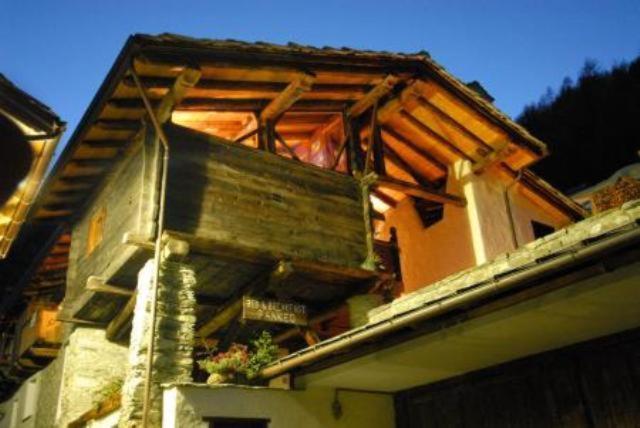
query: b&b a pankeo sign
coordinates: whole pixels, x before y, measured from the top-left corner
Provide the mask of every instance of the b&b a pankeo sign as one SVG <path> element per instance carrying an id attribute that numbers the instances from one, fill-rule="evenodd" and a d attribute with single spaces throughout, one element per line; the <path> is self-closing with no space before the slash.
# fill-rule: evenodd
<path id="1" fill-rule="evenodd" d="M 277 323 L 291 324 L 296 325 L 307 325 L 307 309 L 305 305 L 293 303 L 288 303 L 270 300 L 263 300 L 245 296 L 243 299 L 243 307 L 242 316 L 243 320 L 253 320 Z"/>

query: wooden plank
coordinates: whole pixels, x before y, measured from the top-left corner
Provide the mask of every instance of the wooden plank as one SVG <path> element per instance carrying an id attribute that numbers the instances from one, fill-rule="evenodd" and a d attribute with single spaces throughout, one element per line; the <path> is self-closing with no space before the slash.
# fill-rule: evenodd
<path id="1" fill-rule="evenodd" d="M 131 296 L 134 294 L 133 290 L 108 284 L 107 284 L 104 278 L 93 276 L 89 276 L 87 282 L 86 289 L 91 291 L 123 296 Z"/>
<path id="2" fill-rule="evenodd" d="M 439 119 L 477 145 L 484 150 L 487 154 L 493 151 L 495 149 L 462 124 L 434 104 L 433 104 L 423 97 L 418 97 L 417 101 L 421 107 L 435 114 Z"/>
<path id="3" fill-rule="evenodd" d="M 136 304 L 136 294 L 132 294 L 123 309 L 108 323 L 106 330 L 106 338 L 111 341 L 118 342 L 123 341 L 122 333 L 124 328 L 132 322 L 133 314 Z"/>
<path id="4" fill-rule="evenodd" d="M 309 74 L 304 74 L 293 81 L 275 98 L 261 111 L 259 119 L 261 123 L 265 123 L 268 120 L 276 120 L 301 97 L 303 93 L 310 90 L 315 80 L 315 77 Z"/>
<path id="5" fill-rule="evenodd" d="M 31 347 L 29 350 L 30 354 L 36 357 L 49 358 L 55 358 L 57 357 L 59 353 L 59 349 L 57 348 L 35 347 Z"/>
<path id="6" fill-rule="evenodd" d="M 200 70 L 187 67 L 180 74 L 173 83 L 169 92 L 163 97 L 155 111 L 156 117 L 159 123 L 163 123 L 170 119 L 173 110 L 182 100 L 186 95 L 189 89 L 194 87 L 198 82 L 200 80 L 201 74 Z"/>
<path id="7" fill-rule="evenodd" d="M 353 118 L 359 116 L 371 107 L 387 94 L 390 93 L 400 80 L 397 76 L 391 74 L 386 76 L 384 80 L 376 86 L 363 97 L 357 101 L 350 107 L 347 110 L 347 115 Z"/>
<path id="8" fill-rule="evenodd" d="M 404 89 L 403 89 L 399 95 L 393 98 L 380 107 L 377 112 L 377 121 L 381 124 L 385 124 L 394 116 L 401 111 L 410 112 L 418 106 L 417 100 L 420 95 L 419 87 L 418 87 L 417 82 L 412 82 Z"/>
<path id="9" fill-rule="evenodd" d="M 475 163 L 476 161 L 473 157 L 463 151 L 446 138 L 435 131 L 429 126 L 412 115 L 404 111 L 400 111 L 399 113 L 402 119 L 421 132 L 427 135 L 442 145 L 448 150 L 461 158 Z"/>
<path id="10" fill-rule="evenodd" d="M 203 339 L 210 336 L 225 326 L 240 315 L 242 311 L 243 303 L 242 298 L 235 300 L 230 304 L 225 307 L 198 329 L 196 336 Z"/>
<path id="11" fill-rule="evenodd" d="M 403 192 L 409 195 L 431 201 L 463 207 L 467 204 L 464 198 L 446 193 L 433 190 L 417 185 L 388 177 L 379 177 L 376 181 L 375 185 L 380 187 Z"/>
<path id="12" fill-rule="evenodd" d="M 479 162 L 472 166 L 472 170 L 475 174 L 479 174 L 488 168 L 494 165 L 501 163 L 506 157 L 510 156 L 513 152 L 508 142 L 506 140 L 497 148 L 486 156 L 482 158 Z"/>
<path id="13" fill-rule="evenodd" d="M 237 254 L 245 252 L 264 253 L 267 260 L 282 257 L 321 259 L 330 262 L 359 265 L 364 254 L 364 223 L 358 184 L 353 178 L 263 152 L 229 144 L 200 134 L 196 137 L 179 130 L 169 130 L 170 139 L 175 142 L 170 168 L 167 201 L 167 229 L 190 235 L 199 235 L 201 240 L 209 240 L 213 247 L 239 247 Z M 204 204 L 210 208 L 202 211 Z"/>
<path id="14" fill-rule="evenodd" d="M 402 158 L 394 149 L 387 145 L 384 145 L 384 153 L 391 161 L 408 174 L 416 181 L 416 183 L 426 188 L 433 188 L 433 184 L 414 169 L 412 165 Z"/>
<path id="15" fill-rule="evenodd" d="M 390 137 L 409 148 L 425 161 L 428 162 L 438 168 L 441 172 L 446 173 L 447 171 L 447 166 L 441 161 L 435 157 L 427 150 L 419 146 L 415 143 L 409 139 L 400 134 L 391 128 L 383 127 L 382 130 L 384 139 L 384 134 L 386 134 Z"/>

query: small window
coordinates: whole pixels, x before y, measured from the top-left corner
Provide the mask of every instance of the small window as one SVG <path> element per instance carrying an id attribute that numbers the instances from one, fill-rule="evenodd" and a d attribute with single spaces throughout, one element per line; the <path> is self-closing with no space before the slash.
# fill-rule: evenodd
<path id="1" fill-rule="evenodd" d="M 106 216 L 106 208 L 101 208 L 91 217 L 89 225 L 87 241 L 87 255 L 91 254 L 98 245 L 99 245 L 103 238 L 104 227 Z"/>
<path id="2" fill-rule="evenodd" d="M 548 235 L 554 232 L 555 232 L 555 228 L 549 225 L 533 220 L 531 223 L 533 231 L 534 237 L 536 239 L 538 239 Z"/>
<path id="3" fill-rule="evenodd" d="M 414 206 L 420 218 L 424 228 L 427 228 L 435 224 L 443 219 L 444 212 L 444 208 L 443 204 L 416 198 L 414 200 Z"/>
<path id="4" fill-rule="evenodd" d="M 268 428 L 269 424 L 269 419 L 243 418 L 231 418 L 215 417 L 213 418 L 205 418 L 205 421 L 209 422 L 209 427 L 212 428 Z"/>

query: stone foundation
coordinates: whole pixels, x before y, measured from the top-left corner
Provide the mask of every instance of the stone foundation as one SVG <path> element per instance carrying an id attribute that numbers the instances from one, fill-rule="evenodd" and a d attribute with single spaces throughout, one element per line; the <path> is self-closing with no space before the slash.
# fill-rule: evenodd
<path id="1" fill-rule="evenodd" d="M 150 426 L 161 426 L 162 393 L 161 384 L 171 382 L 190 382 L 193 364 L 193 351 L 196 301 L 193 289 L 196 281 L 193 269 L 185 264 L 164 259 L 161 264 L 160 277 L 158 287 L 153 365 L 152 370 L 151 407 L 149 412 Z M 148 340 L 151 312 L 151 294 L 154 272 L 154 262 L 150 259 L 139 273 L 136 305 L 133 318 L 129 352 L 129 365 L 123 389 L 123 399 L 120 426 L 127 427 L 141 426 L 144 396 Z"/>
<path id="2" fill-rule="evenodd" d="M 104 387 L 115 380 L 124 378 L 127 350 L 125 346 L 114 344 L 106 339 L 104 330 L 95 328 L 77 327 L 70 335 L 62 354 L 57 359 L 63 361 L 62 382 L 60 386 L 60 404 L 57 422 L 49 421 L 50 425 L 43 421 L 44 426 L 57 426 L 66 427 L 68 423 L 74 420 L 94 406 L 94 402 Z M 46 397 L 41 396 L 40 400 L 49 400 L 48 394 L 55 394 L 55 390 L 47 387 L 42 391 Z M 56 411 L 52 409 L 48 413 L 50 417 Z M 51 365 L 58 365 L 57 361 Z"/>

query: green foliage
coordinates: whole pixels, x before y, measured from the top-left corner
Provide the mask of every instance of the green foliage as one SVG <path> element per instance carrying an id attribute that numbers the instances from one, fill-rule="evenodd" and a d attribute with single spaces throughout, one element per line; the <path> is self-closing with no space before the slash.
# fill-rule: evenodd
<path id="1" fill-rule="evenodd" d="M 257 338 L 251 341 L 251 350 L 245 345 L 233 343 L 226 352 L 219 352 L 206 358 L 197 361 L 200 368 L 210 374 L 219 374 L 227 378 L 239 374 L 245 375 L 248 380 L 255 379 L 263 368 L 272 362 L 277 358 L 278 348 L 273 342 L 272 338 L 269 332 L 263 331 Z"/>
<path id="2" fill-rule="evenodd" d="M 112 378 L 99 389 L 93 399 L 93 407 L 98 408 L 107 400 L 113 396 L 117 394 L 121 393 L 124 381 L 124 379 L 120 378 Z"/>
<path id="3" fill-rule="evenodd" d="M 548 90 L 538 103 L 527 106 L 518 119 L 519 123 L 548 145 L 551 155 L 535 165 L 532 169 L 550 182 L 566 192 L 576 191 L 605 179 L 622 167 L 637 161 L 640 143 L 640 58 L 636 58 L 633 62 L 618 64 L 607 71 L 602 69 L 593 61 L 587 61 L 580 72 L 576 83 L 566 78 L 558 91 Z"/>
<path id="4" fill-rule="evenodd" d="M 256 378 L 261 370 L 270 363 L 276 360 L 278 353 L 278 347 L 274 344 L 271 336 L 269 332 L 263 331 L 258 338 L 252 341 L 252 350 L 245 372 L 248 379 L 252 379 Z"/>

